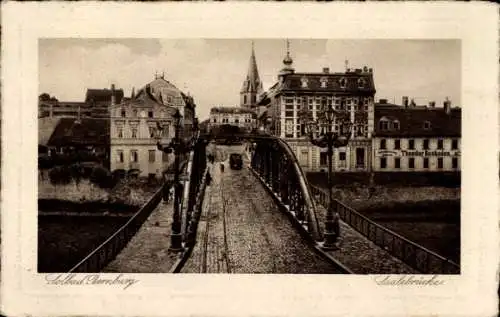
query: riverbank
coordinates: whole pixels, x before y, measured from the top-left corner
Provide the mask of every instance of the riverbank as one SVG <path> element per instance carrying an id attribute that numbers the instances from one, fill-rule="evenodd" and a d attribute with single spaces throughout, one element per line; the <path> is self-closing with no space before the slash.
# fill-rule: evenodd
<path id="1" fill-rule="evenodd" d="M 65 201 L 75 203 L 101 203 L 132 206 L 141 206 L 146 203 L 151 196 L 162 186 L 159 183 L 151 184 L 146 180 L 142 179 L 130 179 L 126 180 L 121 180 L 116 186 L 111 189 L 104 189 L 97 186 L 88 180 L 83 180 L 78 183 L 72 182 L 66 185 L 52 185 L 49 180 L 38 180 L 38 199 L 47 201 L 54 200 Z"/>

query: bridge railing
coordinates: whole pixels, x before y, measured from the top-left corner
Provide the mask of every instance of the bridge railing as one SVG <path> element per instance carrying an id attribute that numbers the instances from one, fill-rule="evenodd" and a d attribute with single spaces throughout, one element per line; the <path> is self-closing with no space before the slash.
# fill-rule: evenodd
<path id="1" fill-rule="evenodd" d="M 193 236 L 192 236 L 196 229 L 198 219 L 197 214 L 200 210 L 204 192 L 205 184 L 205 178 L 207 166 L 206 149 L 207 142 L 204 138 L 199 138 L 191 153 L 188 165 L 189 177 L 186 181 L 184 189 L 184 193 L 182 213 L 182 225 L 183 241 L 188 248 L 192 242 Z"/>
<path id="2" fill-rule="evenodd" d="M 256 136 L 253 140 L 256 144 L 252 157 L 251 166 L 254 171 L 274 194 L 277 199 L 286 207 L 289 212 L 317 242 L 322 241 L 322 236 L 316 212 L 316 207 L 309 187 L 304 174 L 292 150 L 287 143 L 278 138 L 266 136 Z"/>
<path id="3" fill-rule="evenodd" d="M 146 220 L 162 199 L 162 195 L 163 185 L 132 217 L 111 236 L 107 239 L 76 265 L 69 270 L 69 273 L 84 272 L 88 273 L 101 271 L 104 267 L 118 255 Z"/>
<path id="4" fill-rule="evenodd" d="M 374 222 L 355 210 L 347 206 L 338 200 L 334 200 L 334 205 L 341 219 L 377 245 L 415 269 L 423 273 L 438 274 L 460 274 L 460 266 L 456 263 L 416 243 L 411 241 L 400 235 Z M 313 194 L 317 201 L 322 205 L 326 207 L 328 204 L 328 193 L 323 189 L 311 185 Z"/>

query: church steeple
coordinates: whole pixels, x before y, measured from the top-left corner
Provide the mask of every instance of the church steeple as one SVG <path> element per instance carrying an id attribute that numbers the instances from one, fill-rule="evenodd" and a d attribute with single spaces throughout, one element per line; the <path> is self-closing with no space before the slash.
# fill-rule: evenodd
<path id="1" fill-rule="evenodd" d="M 246 77 L 243 83 L 242 88 L 240 92 L 240 106 L 249 108 L 255 105 L 257 98 L 257 96 L 261 94 L 263 90 L 262 82 L 261 82 L 258 71 L 255 55 L 254 44 L 252 40 L 252 48 L 251 53 L 248 70 Z"/>

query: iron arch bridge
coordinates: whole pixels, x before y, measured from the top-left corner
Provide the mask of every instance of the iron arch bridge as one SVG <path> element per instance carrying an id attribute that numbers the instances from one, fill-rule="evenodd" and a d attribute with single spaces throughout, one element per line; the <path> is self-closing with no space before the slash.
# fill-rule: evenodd
<path id="1" fill-rule="evenodd" d="M 326 206 L 327 195 L 319 189 L 309 185 L 293 151 L 287 143 L 279 138 L 255 132 L 238 135 L 239 140 L 252 143 L 249 170 L 261 183 L 278 208 L 286 214 L 291 221 L 291 226 L 298 230 L 302 238 L 310 244 L 312 248 L 330 261 L 338 273 L 354 273 L 322 250 L 323 233 L 318 218 L 320 208 L 319 204 Z M 188 160 L 180 178 L 182 182 L 180 198 L 175 200 L 176 207 L 180 212 L 176 227 L 176 238 L 181 240 L 180 259 L 171 272 L 179 272 L 190 257 L 196 244 L 197 236 L 207 184 L 209 165 L 207 161 L 207 149 L 210 142 L 228 138 L 226 134 L 201 134 L 193 143 L 188 155 Z M 459 269 L 458 265 L 376 224 L 339 202 L 335 201 L 336 208 L 344 221 L 383 249 L 388 250 L 394 255 L 421 272 L 456 273 Z M 124 249 L 162 200 L 163 187 L 116 232 L 72 268 L 68 272 L 100 272 Z"/>

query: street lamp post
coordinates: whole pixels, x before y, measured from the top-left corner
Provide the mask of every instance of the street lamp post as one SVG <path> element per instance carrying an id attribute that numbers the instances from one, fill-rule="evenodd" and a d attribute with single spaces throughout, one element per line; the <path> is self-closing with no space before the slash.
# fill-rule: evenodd
<path id="1" fill-rule="evenodd" d="M 175 158 L 174 161 L 174 205 L 171 238 L 171 245 L 169 249 L 174 252 L 178 252 L 183 250 L 182 241 L 181 224 L 180 207 L 182 191 L 182 186 L 180 182 L 180 156 L 192 150 L 194 143 L 195 136 L 194 133 L 197 129 L 197 124 L 196 119 L 193 123 L 193 137 L 190 142 L 185 142 L 182 140 L 180 135 L 181 131 L 181 120 L 182 116 L 178 109 L 173 116 L 175 132 L 173 140 L 166 146 L 161 145 L 160 141 L 161 139 L 161 133 L 164 127 L 161 127 L 158 123 L 157 148 L 161 151 L 167 153 L 174 153 Z"/>
<path id="2" fill-rule="evenodd" d="M 313 145 L 323 148 L 327 148 L 328 168 L 328 196 L 329 198 L 326 217 L 323 249 L 328 250 L 338 250 L 336 243 L 340 234 L 339 217 L 338 213 L 335 209 L 333 201 L 333 152 L 334 148 L 342 147 L 347 145 L 350 139 L 352 124 L 350 120 L 342 119 L 338 132 L 332 131 L 332 125 L 335 118 L 340 114 L 333 109 L 330 103 L 327 108 L 322 113 L 322 119 L 312 120 L 310 113 L 304 118 L 306 122 L 307 133 L 310 141 Z M 326 131 L 318 137 L 316 137 L 316 131 L 318 127 L 322 122 L 326 123 Z"/>

